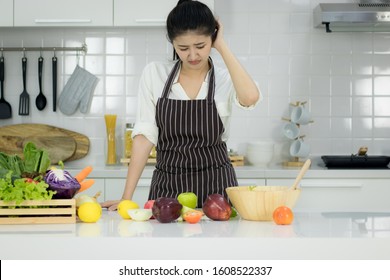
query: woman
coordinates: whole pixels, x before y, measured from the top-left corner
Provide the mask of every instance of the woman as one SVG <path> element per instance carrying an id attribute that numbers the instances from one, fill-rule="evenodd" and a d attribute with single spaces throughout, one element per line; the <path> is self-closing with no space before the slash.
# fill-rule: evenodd
<path id="1" fill-rule="evenodd" d="M 225 187 L 237 185 L 235 172 L 229 160 L 226 144 L 228 123 L 232 102 L 243 108 L 252 108 L 261 97 L 258 88 L 232 53 L 223 38 L 223 26 L 214 17 L 210 9 L 200 1 L 180 0 L 177 5 L 169 14 L 167 20 L 167 35 L 174 48 L 174 61 L 165 63 L 150 63 L 145 67 L 140 82 L 137 120 L 133 133 L 133 145 L 131 161 L 129 165 L 126 184 L 122 199 L 131 199 L 152 148 L 156 144 L 157 161 L 152 180 L 149 199 L 155 199 L 159 197 L 176 197 L 183 192 L 194 192 L 198 197 L 198 207 L 202 207 L 205 198 L 211 193 L 220 193 L 226 197 Z M 212 46 L 218 51 L 227 67 L 227 70 L 214 67 L 210 55 Z M 120 200 L 103 202 L 102 206 L 115 211 Z"/>

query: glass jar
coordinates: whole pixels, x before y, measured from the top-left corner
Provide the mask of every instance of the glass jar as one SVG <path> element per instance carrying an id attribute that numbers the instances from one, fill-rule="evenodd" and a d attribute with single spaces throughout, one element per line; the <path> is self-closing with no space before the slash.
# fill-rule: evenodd
<path id="1" fill-rule="evenodd" d="M 108 114 L 104 115 L 105 118 L 106 128 L 107 138 L 106 136 L 107 143 L 107 147 L 106 164 L 108 165 L 112 165 L 117 163 L 116 146 L 116 136 L 115 131 L 116 125 L 117 115 Z"/>
<path id="2" fill-rule="evenodd" d="M 134 127 L 134 123 L 126 123 L 125 133 L 124 140 L 124 154 L 125 158 L 130 158 L 131 156 L 132 147 L 133 143 L 132 134 Z"/>

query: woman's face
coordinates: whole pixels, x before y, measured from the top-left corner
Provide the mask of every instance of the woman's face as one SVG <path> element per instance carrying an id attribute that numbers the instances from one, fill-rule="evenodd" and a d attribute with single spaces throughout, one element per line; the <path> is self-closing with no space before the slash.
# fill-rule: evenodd
<path id="1" fill-rule="evenodd" d="M 183 67 L 196 70 L 196 69 L 200 69 L 206 65 L 204 64 L 208 64 L 208 59 L 211 51 L 212 45 L 211 36 L 203 35 L 199 35 L 198 33 L 190 31 L 182 35 L 176 37 L 173 41 L 173 45 L 179 57 L 183 63 Z"/>

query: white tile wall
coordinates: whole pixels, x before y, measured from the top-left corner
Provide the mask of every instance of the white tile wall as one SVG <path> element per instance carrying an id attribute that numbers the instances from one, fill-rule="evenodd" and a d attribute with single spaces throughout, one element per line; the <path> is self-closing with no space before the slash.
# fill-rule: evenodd
<path id="1" fill-rule="evenodd" d="M 232 148 L 244 153 L 246 143 L 253 140 L 270 139 L 278 144 L 279 158 L 288 156 L 289 141 L 282 135 L 281 128 L 284 123 L 281 117 L 288 117 L 289 102 L 306 101 L 314 122 L 301 128 L 311 146 L 311 155 L 355 153 L 360 146 L 367 145 L 371 154 L 390 154 L 390 55 L 390 35 L 386 33 L 327 33 L 322 29 L 313 29 L 312 24 L 312 9 L 320 2 L 335 2 L 331 0 L 215 0 L 215 12 L 225 25 L 225 36 L 232 49 L 260 86 L 264 99 L 255 110 L 248 112 L 234 110 L 231 127 L 232 131 L 228 144 Z M 59 91 L 63 87 L 78 62 L 100 79 L 88 114 L 78 112 L 71 116 L 65 116 L 60 111 L 52 112 L 51 83 L 51 58 L 54 53 L 44 52 L 44 92 L 48 98 L 48 108 L 38 112 L 33 106 L 30 116 L 22 117 L 17 114 L 18 98 L 22 90 L 21 71 L 21 53 L 6 52 L 6 73 L 5 96 L 14 108 L 13 119 L 0 121 L 0 125 L 35 122 L 55 125 L 86 134 L 91 138 L 91 153 L 79 164 L 104 162 L 105 138 L 104 113 L 114 113 L 118 115 L 117 129 L 118 151 L 122 150 L 121 140 L 125 123 L 134 120 L 136 110 L 138 80 L 143 67 L 150 61 L 163 60 L 172 55 L 171 46 L 166 40 L 164 28 L 44 28 L 40 29 L 2 28 L 0 32 L 0 46 L 9 47 L 32 46 L 79 46 L 85 42 L 88 46 L 87 56 L 71 53 L 57 53 L 59 60 Z M 27 89 L 33 100 L 38 93 L 37 64 L 39 53 L 29 51 Z M 213 52 L 216 62 L 221 63 L 220 57 Z M 244 128 L 241 123 L 248 123 Z"/>

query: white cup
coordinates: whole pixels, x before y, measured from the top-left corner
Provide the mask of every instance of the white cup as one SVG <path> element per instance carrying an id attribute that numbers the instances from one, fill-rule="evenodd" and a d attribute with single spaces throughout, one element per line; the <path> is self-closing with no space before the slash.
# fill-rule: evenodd
<path id="1" fill-rule="evenodd" d="M 302 105 L 294 107 L 291 113 L 291 121 L 294 123 L 303 125 L 308 124 L 311 120 L 311 116 L 310 112 L 303 106 Z"/>
<path id="2" fill-rule="evenodd" d="M 290 122 L 284 125 L 283 130 L 285 136 L 290 139 L 296 139 L 298 137 L 300 130 L 298 126 L 294 123 Z"/>
<path id="3" fill-rule="evenodd" d="M 304 142 L 302 138 L 299 138 L 292 142 L 292 143 L 290 147 L 290 155 L 294 157 L 299 157 L 303 158 L 308 156 L 310 152 L 310 146 L 306 143 Z"/>

